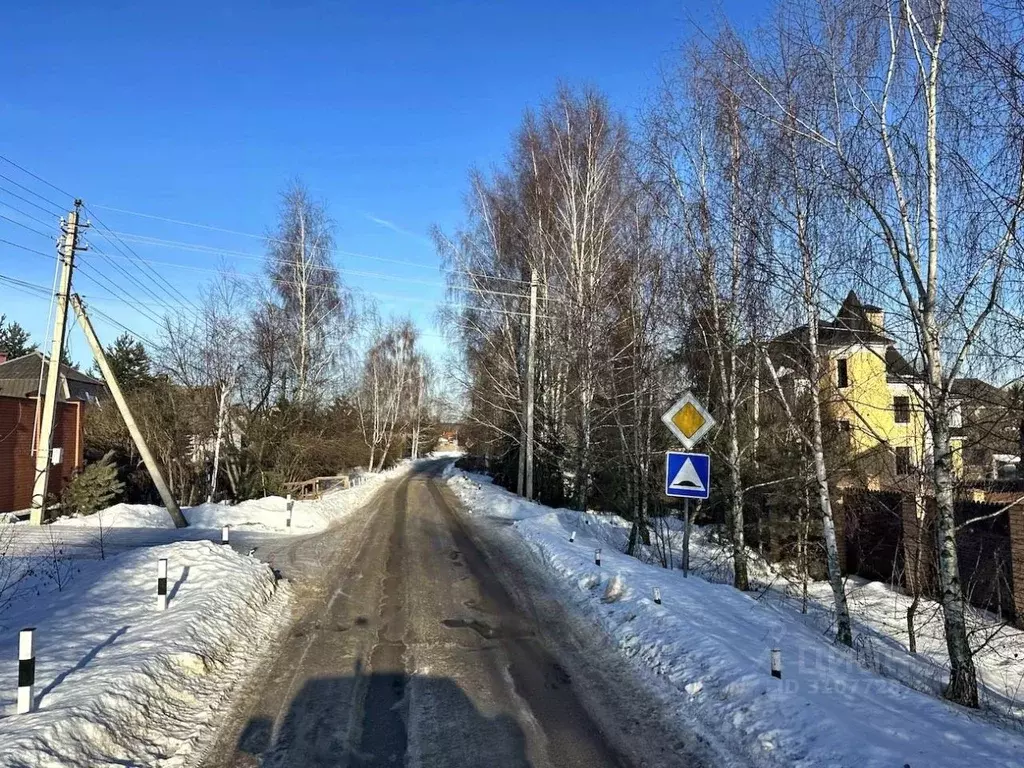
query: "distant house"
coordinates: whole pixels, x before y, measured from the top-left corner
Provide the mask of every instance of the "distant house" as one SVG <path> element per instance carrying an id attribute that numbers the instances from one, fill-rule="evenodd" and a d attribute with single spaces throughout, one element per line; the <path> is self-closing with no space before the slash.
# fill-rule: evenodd
<path id="1" fill-rule="evenodd" d="M 920 373 L 898 352 L 894 340 L 886 334 L 884 311 L 879 307 L 863 304 L 854 291 L 850 291 L 833 320 L 819 322 L 817 337 L 823 380 L 818 382 L 826 417 L 838 432 L 851 459 L 840 480 L 840 485 L 865 487 L 872 490 L 912 489 L 926 464 L 927 430 L 920 399 L 923 382 Z M 777 337 L 769 343 L 773 362 L 792 391 L 810 386 L 806 371 L 809 342 L 808 326 L 802 325 Z M 959 403 L 955 403 L 950 425 L 954 428 L 954 470 L 958 475 L 962 469 Z"/>
<path id="2" fill-rule="evenodd" d="M 35 474 L 34 433 L 37 416 L 37 402 L 41 373 L 45 380 L 49 362 L 41 353 L 35 352 L 10 360 L 0 351 L 0 470 L 0 513 L 23 510 L 30 507 Z M 58 496 L 66 484 L 83 463 L 83 408 L 103 397 L 106 389 L 102 382 L 69 366 L 61 364 L 53 444 L 52 468 L 48 488 L 49 493 Z"/>
<path id="3" fill-rule="evenodd" d="M 0 395 L 18 397 L 35 397 L 40 388 L 40 379 L 44 382 L 48 373 L 49 360 L 41 352 L 35 351 L 19 357 L 8 360 L 5 352 L 0 349 Z M 60 399 L 65 401 L 72 400 L 94 403 L 108 392 L 104 382 L 61 363 L 58 390 Z"/>
<path id="4" fill-rule="evenodd" d="M 963 418 L 965 479 L 971 482 L 1016 478 L 1020 477 L 1019 464 L 1024 442 L 1024 412 L 1022 412 L 1021 391 L 1010 388 L 1000 388 L 976 378 L 962 378 L 954 381 L 951 388 L 953 393 L 960 401 Z"/>

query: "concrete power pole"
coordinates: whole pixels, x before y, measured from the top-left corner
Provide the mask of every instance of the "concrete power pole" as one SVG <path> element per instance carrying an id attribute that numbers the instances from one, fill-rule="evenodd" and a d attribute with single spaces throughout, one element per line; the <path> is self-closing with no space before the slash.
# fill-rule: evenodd
<path id="1" fill-rule="evenodd" d="M 63 235 L 60 248 L 61 272 L 57 297 L 57 309 L 47 373 L 35 458 L 35 474 L 31 504 L 30 523 L 41 525 L 46 515 L 46 506 L 52 451 L 52 444 L 60 375 L 60 365 L 63 358 L 67 315 L 75 252 L 82 249 L 77 244 L 79 226 L 79 217 L 81 200 L 76 200 L 74 210 L 69 213 L 67 221 L 62 226 Z"/>
<path id="2" fill-rule="evenodd" d="M 83 332 L 109 389 L 133 440 L 156 486 L 162 500 L 176 527 L 187 527 L 188 524 L 170 490 L 160 469 L 148 447 L 132 415 L 115 376 L 109 365 L 102 347 L 99 342 L 79 296 L 71 295 L 71 302 Z"/>
<path id="3" fill-rule="evenodd" d="M 535 360 L 537 326 L 537 304 L 538 296 L 537 273 L 535 267 L 531 272 L 530 311 L 527 358 L 527 388 L 525 413 L 526 431 L 525 470 L 525 496 L 528 500 L 533 498 L 534 460 Z"/>

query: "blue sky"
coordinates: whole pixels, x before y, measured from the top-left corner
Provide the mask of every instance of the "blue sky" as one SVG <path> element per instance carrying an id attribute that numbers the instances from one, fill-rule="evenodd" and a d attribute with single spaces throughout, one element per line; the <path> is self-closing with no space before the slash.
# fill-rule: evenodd
<path id="1" fill-rule="evenodd" d="M 706 3 L 665 0 L 565 2 L 205 2 L 175 3 L 9 3 L 0 30 L 0 71 L 7 73 L 0 94 L 0 153 L 87 202 L 109 228 L 121 232 L 262 256 L 260 240 L 118 213 L 112 207 L 259 235 L 273 224 L 279 190 L 298 176 L 330 205 L 340 250 L 378 258 L 340 255 L 338 267 L 382 276 L 349 275 L 345 281 L 377 298 L 384 313 L 409 314 L 427 334 L 439 333 L 431 321 L 444 281 L 427 234 L 433 223 L 451 231 L 460 221 L 468 171 L 500 162 L 525 109 L 551 95 L 558 81 L 596 85 L 628 116 L 634 115 L 657 82 L 657 69 L 691 32 L 691 21 L 712 22 Z M 216 255 L 130 240 L 132 248 L 187 297 L 227 262 L 240 272 L 260 271 L 259 259 Z M 47 302 L 0 283 L 0 312 L 16 318 L 43 341 Z M 0 244 L 0 273 L 47 286 L 52 279 L 53 262 Z M 146 335 L 154 326 L 137 307 L 97 298 L 110 291 L 88 282 L 84 274 L 76 289 L 120 322 Z M 13 205 L 48 222 L 53 218 L 2 192 L 25 192 L 0 178 L 0 213 L 41 230 L 50 231 L 10 210 Z M 50 240 L 0 218 L 0 238 L 51 253 Z M 92 251 L 80 258 L 144 304 L 146 297 Z M 0 162 L 0 173 L 63 205 L 69 199 Z M 87 359 L 84 343 L 76 333 L 70 346 L 76 360 Z M 724 10 L 741 23 L 748 7 L 738 1 Z M 101 320 L 99 334 L 111 339 L 118 329 Z M 440 354 L 442 339 L 428 334 L 426 342 Z M 102 238 L 90 239 L 112 255 Z"/>

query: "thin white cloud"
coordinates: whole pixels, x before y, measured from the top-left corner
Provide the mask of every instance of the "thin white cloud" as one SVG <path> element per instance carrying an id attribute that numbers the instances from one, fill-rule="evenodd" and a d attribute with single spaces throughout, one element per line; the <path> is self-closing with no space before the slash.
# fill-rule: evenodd
<path id="1" fill-rule="evenodd" d="M 362 212 L 363 216 L 370 221 L 393 232 L 417 239 L 431 244 L 431 240 L 422 234 L 404 228 L 390 220 L 382 218 L 366 212 Z"/>

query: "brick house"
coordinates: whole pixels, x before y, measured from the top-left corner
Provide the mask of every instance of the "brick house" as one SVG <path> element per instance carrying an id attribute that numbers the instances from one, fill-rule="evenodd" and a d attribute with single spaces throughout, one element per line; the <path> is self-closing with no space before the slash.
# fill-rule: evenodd
<path id="1" fill-rule="evenodd" d="M 10 360 L 0 350 L 0 513 L 24 510 L 30 507 L 35 474 L 33 446 L 33 433 L 37 410 L 37 395 L 41 374 L 45 379 L 49 361 L 38 351 Z M 49 478 L 49 493 L 59 495 L 68 481 L 83 464 L 83 411 L 87 404 L 98 400 L 107 389 L 102 382 L 62 363 L 60 373 L 53 445 L 55 450 L 54 465 Z"/>

